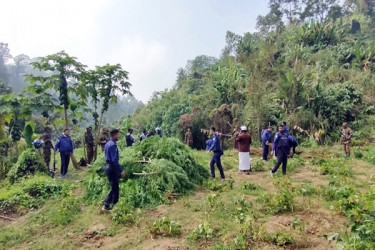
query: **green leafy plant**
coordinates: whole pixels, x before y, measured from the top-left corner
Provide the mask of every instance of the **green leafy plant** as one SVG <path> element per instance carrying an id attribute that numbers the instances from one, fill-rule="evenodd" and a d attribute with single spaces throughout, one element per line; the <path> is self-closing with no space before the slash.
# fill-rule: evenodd
<path id="1" fill-rule="evenodd" d="M 203 240 L 208 240 L 214 237 L 214 231 L 211 227 L 206 221 L 205 223 L 201 224 L 198 225 L 189 235 L 189 239 L 196 241 Z"/>
<path id="2" fill-rule="evenodd" d="M 166 237 L 175 237 L 181 235 L 182 231 L 181 230 L 181 225 L 175 221 L 171 221 L 168 217 L 164 217 L 160 219 L 155 221 L 150 229 L 150 233 L 155 237 L 161 236 Z"/>
<path id="3" fill-rule="evenodd" d="M 28 149 L 23 152 L 19 158 L 16 163 L 10 170 L 8 174 L 9 181 L 12 183 L 24 176 L 31 175 L 39 172 L 40 173 L 47 173 L 48 169 L 39 152 L 35 149 Z"/>

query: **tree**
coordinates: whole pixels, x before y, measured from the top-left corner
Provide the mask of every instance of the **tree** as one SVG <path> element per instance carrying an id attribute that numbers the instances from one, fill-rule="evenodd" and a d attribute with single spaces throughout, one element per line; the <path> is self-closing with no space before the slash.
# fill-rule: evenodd
<path id="1" fill-rule="evenodd" d="M 312 19 L 316 20 L 320 22 L 324 22 L 326 19 L 331 9 L 335 6 L 337 1 L 335 0 L 302 0 L 305 5 L 305 7 L 300 17 L 303 20 L 307 20 Z"/>
<path id="2" fill-rule="evenodd" d="M 131 95 L 131 92 L 129 90 L 131 85 L 128 81 L 128 72 L 122 69 L 121 64 L 111 65 L 107 64 L 103 66 L 96 66 L 96 69 L 89 72 L 84 79 L 85 84 L 87 85 L 90 92 L 91 97 L 96 109 L 99 102 L 100 101 L 102 105 L 101 107 L 98 124 L 97 130 L 95 132 L 95 150 L 94 154 L 95 160 L 97 155 L 97 146 L 99 142 L 99 137 L 105 111 L 108 111 L 110 102 L 116 103 L 119 94 L 126 95 Z"/>
<path id="3" fill-rule="evenodd" d="M 71 99 L 73 95 L 78 96 L 85 100 L 86 96 L 86 93 L 79 81 L 86 66 L 82 65 L 75 57 L 72 57 L 63 51 L 57 53 L 39 58 L 39 60 L 31 63 L 32 67 L 41 71 L 47 71 L 52 73 L 48 76 L 34 75 L 26 75 L 26 79 L 33 85 L 37 85 L 40 84 L 42 89 L 47 90 L 56 90 L 59 96 L 60 104 L 63 107 L 65 124 L 65 128 L 69 127 L 68 111 Z M 71 108 L 76 108 L 72 106 Z M 69 96 L 70 92 L 71 96 Z"/>
<path id="4" fill-rule="evenodd" d="M 21 54 L 13 58 L 15 65 L 15 69 L 16 77 L 19 78 L 20 74 L 25 73 L 26 66 L 27 67 L 30 63 L 30 57 L 24 54 Z"/>
<path id="5" fill-rule="evenodd" d="M 3 82 L 8 83 L 9 78 L 7 70 L 5 66 L 8 60 L 12 58 L 11 53 L 10 55 L 10 50 L 7 43 L 4 43 L 0 42 L 0 80 L 5 81 Z"/>
<path id="6" fill-rule="evenodd" d="M 0 80 L 0 95 L 7 94 L 8 94 L 12 92 L 12 88 L 5 83 Z"/>

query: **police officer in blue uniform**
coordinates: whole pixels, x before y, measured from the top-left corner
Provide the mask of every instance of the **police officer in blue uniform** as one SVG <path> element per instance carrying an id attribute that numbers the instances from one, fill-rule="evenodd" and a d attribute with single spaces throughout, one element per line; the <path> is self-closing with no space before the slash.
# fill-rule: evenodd
<path id="1" fill-rule="evenodd" d="M 59 151 L 60 152 L 61 164 L 61 174 L 60 178 L 62 179 L 66 177 L 70 160 L 70 157 L 73 152 L 74 149 L 73 144 L 71 138 L 69 134 L 69 129 L 65 129 L 63 135 L 60 136 L 55 146 L 55 152 Z"/>
<path id="2" fill-rule="evenodd" d="M 225 180 L 225 177 L 223 169 L 221 162 L 221 156 L 223 155 L 223 151 L 221 150 L 220 141 L 220 140 L 216 132 L 216 131 L 215 127 L 212 127 L 210 131 L 210 132 L 212 136 L 212 141 L 211 145 L 207 151 L 207 154 L 209 154 L 212 150 L 213 154 L 210 164 L 211 176 L 213 178 L 215 178 L 215 167 L 214 165 L 216 164 L 219 170 L 221 178 L 221 180 Z"/>
<path id="3" fill-rule="evenodd" d="M 117 142 L 119 138 L 119 129 L 113 129 L 110 133 L 111 138 L 105 145 L 105 157 L 106 165 L 105 172 L 108 178 L 111 188 L 111 189 L 104 202 L 103 210 L 111 210 L 116 203 L 118 202 L 119 198 L 119 181 L 120 177 L 124 177 L 125 173 L 119 163 L 119 154 L 116 141 Z"/>
<path id="4" fill-rule="evenodd" d="M 262 145 L 263 153 L 262 155 L 263 161 L 267 161 L 268 160 L 269 148 L 269 144 L 271 143 L 271 139 L 272 127 L 269 127 L 264 129 L 261 135 Z"/>
<path id="5" fill-rule="evenodd" d="M 286 127 L 282 123 L 279 127 L 279 131 L 275 136 L 274 142 L 272 148 L 274 152 L 276 151 L 277 158 L 277 162 L 273 169 L 271 171 L 271 176 L 274 177 L 276 172 L 280 166 L 281 165 L 282 165 L 282 169 L 283 175 L 286 175 L 287 164 L 287 160 L 290 149 L 290 145 L 289 134 L 286 133 L 284 129 Z"/>

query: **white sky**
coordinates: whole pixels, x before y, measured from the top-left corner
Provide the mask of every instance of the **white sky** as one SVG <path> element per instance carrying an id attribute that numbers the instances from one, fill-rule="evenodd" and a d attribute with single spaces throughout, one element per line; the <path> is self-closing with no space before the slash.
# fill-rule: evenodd
<path id="1" fill-rule="evenodd" d="M 71 55 L 78 57 L 79 61 L 91 67 L 108 63 L 120 63 L 124 69 L 130 73 L 131 90 L 137 99 L 147 102 L 154 91 L 163 90 L 172 86 L 175 82 L 177 69 L 186 65 L 187 60 L 192 59 L 201 54 L 218 57 L 225 44 L 225 35 L 228 30 L 241 34 L 255 30 L 256 17 L 267 12 L 267 0 L 126 0 L 2 0 L 0 20 L 0 42 L 8 43 L 13 56 L 23 53 L 31 57 L 44 56 L 64 50 Z"/>

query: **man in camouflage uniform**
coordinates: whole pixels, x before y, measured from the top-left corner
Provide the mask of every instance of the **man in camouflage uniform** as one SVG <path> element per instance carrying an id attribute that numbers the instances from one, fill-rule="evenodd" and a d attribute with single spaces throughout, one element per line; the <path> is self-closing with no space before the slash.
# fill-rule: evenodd
<path id="1" fill-rule="evenodd" d="M 87 163 L 90 164 L 91 164 L 93 158 L 94 150 L 94 139 L 92 133 L 92 127 L 87 127 L 89 128 L 86 128 L 85 138 L 85 142 L 87 154 Z"/>
<path id="2" fill-rule="evenodd" d="M 192 128 L 188 128 L 188 129 L 185 135 L 185 144 L 189 146 L 190 147 L 194 146 L 193 145 L 193 135 L 191 129 Z"/>
<path id="3" fill-rule="evenodd" d="M 51 149 L 55 148 L 54 147 L 51 140 L 51 134 L 52 132 L 51 128 L 47 126 L 47 127 L 44 128 L 42 139 L 44 142 L 44 144 L 42 148 L 43 150 L 43 158 L 49 170 L 50 167 L 51 155 Z"/>
<path id="4" fill-rule="evenodd" d="M 351 138 L 353 135 L 353 133 L 351 129 L 349 128 L 347 123 L 345 122 L 342 127 L 341 138 L 341 142 L 344 147 L 344 150 L 347 157 L 351 156 L 350 155 L 350 146 Z"/>
<path id="5" fill-rule="evenodd" d="M 110 139 L 109 130 L 106 128 L 105 127 L 102 131 L 102 133 L 100 139 L 100 143 L 102 151 L 103 153 L 104 151 L 105 145 Z"/>

